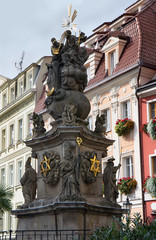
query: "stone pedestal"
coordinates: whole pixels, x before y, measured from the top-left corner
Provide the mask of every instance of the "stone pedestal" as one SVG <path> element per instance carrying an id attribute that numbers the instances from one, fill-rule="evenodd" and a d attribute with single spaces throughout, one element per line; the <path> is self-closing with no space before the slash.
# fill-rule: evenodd
<path id="1" fill-rule="evenodd" d="M 81 120 L 77 120 L 75 126 L 63 126 L 62 120 L 57 120 L 52 125 L 53 129 L 41 136 L 33 139 L 26 142 L 26 145 L 32 148 L 32 151 L 36 156 L 38 160 L 38 166 L 37 197 L 33 202 L 29 204 L 28 208 L 18 209 L 11 212 L 18 217 L 18 230 L 59 229 L 93 229 L 102 226 L 111 224 L 113 220 L 113 216 L 121 217 L 123 211 L 117 203 L 108 202 L 102 196 L 102 170 L 101 162 L 103 157 L 107 156 L 107 147 L 113 144 L 114 141 L 98 135 L 86 128 L 87 123 Z M 72 172 L 65 178 L 62 171 L 69 171 L 62 168 L 66 157 L 66 151 L 70 149 L 71 159 L 69 160 L 74 162 L 73 172 Z M 68 187 L 70 188 L 71 195 L 68 195 Z M 75 189 L 75 178 L 77 183 L 76 190 Z M 66 185 L 71 184 L 71 186 Z"/>

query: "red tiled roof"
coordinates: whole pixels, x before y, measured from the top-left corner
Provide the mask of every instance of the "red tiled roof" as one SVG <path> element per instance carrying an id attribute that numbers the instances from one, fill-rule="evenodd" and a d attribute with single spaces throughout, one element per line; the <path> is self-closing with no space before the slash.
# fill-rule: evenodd
<path id="1" fill-rule="evenodd" d="M 114 70 L 113 74 L 121 71 L 135 64 L 149 64 L 156 68 L 156 0 L 151 0 L 147 6 L 140 12 L 136 16 L 131 18 L 128 22 L 123 25 L 121 31 L 110 32 L 107 34 L 102 36 L 100 43 L 105 44 L 106 40 L 111 36 L 118 37 L 125 37 L 123 38 L 129 37 L 129 40 L 124 48 L 119 61 Z M 94 78 L 90 80 L 88 86 L 94 84 L 103 80 L 106 76 L 105 72 L 104 59 L 98 68 Z"/>
<path id="2" fill-rule="evenodd" d="M 46 108 L 45 104 L 44 104 L 46 96 L 45 89 L 45 87 L 44 87 L 40 98 L 38 102 L 37 102 L 35 107 L 34 112 L 39 114 L 40 113 Z"/>

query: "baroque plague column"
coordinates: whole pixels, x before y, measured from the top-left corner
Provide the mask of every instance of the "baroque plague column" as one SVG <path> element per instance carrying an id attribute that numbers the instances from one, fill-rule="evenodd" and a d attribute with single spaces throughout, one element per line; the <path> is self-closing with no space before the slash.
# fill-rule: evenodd
<path id="1" fill-rule="evenodd" d="M 87 128 L 88 122 L 85 120 L 90 112 L 90 104 L 83 92 L 87 84 L 87 76 L 84 64 L 88 57 L 86 47 L 79 47 L 86 39 L 85 33 L 80 32 L 78 37 L 72 34 L 72 31 L 66 29 L 59 42 L 54 38 L 51 39 L 52 45 L 51 49 L 52 55 L 52 60 L 50 64 L 47 64 L 48 74 L 44 83 L 46 87 L 47 97 L 45 102 L 48 112 L 56 120 L 51 123 L 52 127 L 51 131 L 45 132 L 42 116 L 33 113 L 32 119 L 34 123 L 33 138 L 25 142 L 27 146 L 32 148 L 32 153 L 38 161 L 37 186 L 37 198 L 27 204 L 25 204 L 19 209 L 12 211 L 18 218 L 18 230 L 27 229 L 33 230 L 38 229 L 91 229 L 106 225 L 111 224 L 113 220 L 113 216 L 121 217 L 123 211 L 116 201 L 118 194 L 115 177 L 118 167 L 113 167 L 113 159 L 110 160 L 107 169 L 107 179 L 102 173 L 101 161 L 103 157 L 107 156 L 107 148 L 115 141 L 105 138 L 104 120 L 104 116 L 97 116 L 95 132 L 91 131 Z M 103 198 L 102 191 L 102 186 L 103 178 L 105 183 L 105 198 Z"/>

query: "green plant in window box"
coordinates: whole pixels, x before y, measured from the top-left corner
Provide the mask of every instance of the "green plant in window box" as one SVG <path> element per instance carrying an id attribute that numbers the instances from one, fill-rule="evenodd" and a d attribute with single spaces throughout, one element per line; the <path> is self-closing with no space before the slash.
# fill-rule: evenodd
<path id="1" fill-rule="evenodd" d="M 154 175 L 151 177 L 149 176 L 145 179 L 143 184 L 144 190 L 148 192 L 152 197 L 156 198 L 156 175 Z"/>
<path id="2" fill-rule="evenodd" d="M 147 126 L 147 130 L 149 134 L 151 139 L 154 140 L 156 140 L 156 116 L 155 118 L 150 120 Z"/>
<path id="3" fill-rule="evenodd" d="M 122 120 L 120 119 L 119 118 L 116 122 L 115 131 L 118 135 L 119 136 L 123 136 L 129 132 L 130 132 L 130 130 L 134 128 L 134 122 L 130 119 L 126 118 Z"/>
<path id="4" fill-rule="evenodd" d="M 118 188 L 120 191 L 120 192 L 125 194 L 126 195 L 130 193 L 134 190 L 135 190 L 137 185 L 137 181 L 132 177 L 122 177 L 124 178 L 120 178 L 118 184 Z"/>

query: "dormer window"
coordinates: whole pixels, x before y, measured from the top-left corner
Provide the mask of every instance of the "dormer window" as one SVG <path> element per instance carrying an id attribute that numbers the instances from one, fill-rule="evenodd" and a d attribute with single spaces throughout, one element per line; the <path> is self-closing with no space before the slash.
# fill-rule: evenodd
<path id="1" fill-rule="evenodd" d="M 110 74 L 112 75 L 113 72 L 115 67 L 115 51 L 112 51 L 110 54 Z"/>
<path id="2" fill-rule="evenodd" d="M 3 106 L 4 108 L 7 104 L 7 99 L 6 94 L 7 93 L 3 94 Z"/>
<path id="3" fill-rule="evenodd" d="M 33 86 L 33 81 L 32 74 L 29 74 L 28 76 L 28 80 L 29 88 L 32 88 Z"/>
<path id="4" fill-rule="evenodd" d="M 24 81 L 20 81 L 19 84 L 19 95 L 20 97 L 23 93 L 24 91 L 23 87 L 24 89 L 23 82 Z"/>
<path id="5" fill-rule="evenodd" d="M 15 87 L 11 88 L 11 101 L 14 101 L 15 99 L 15 88 L 13 88 Z"/>
<path id="6" fill-rule="evenodd" d="M 125 45 L 127 42 L 126 35 L 125 38 L 126 39 L 120 39 L 120 37 L 110 37 L 106 42 L 102 49 L 102 50 L 105 54 L 105 68 L 108 72 L 108 74 L 109 76 L 113 74 L 116 65 L 119 61 L 120 55 L 121 55 Z M 123 36 L 121 37 L 123 38 Z"/>

